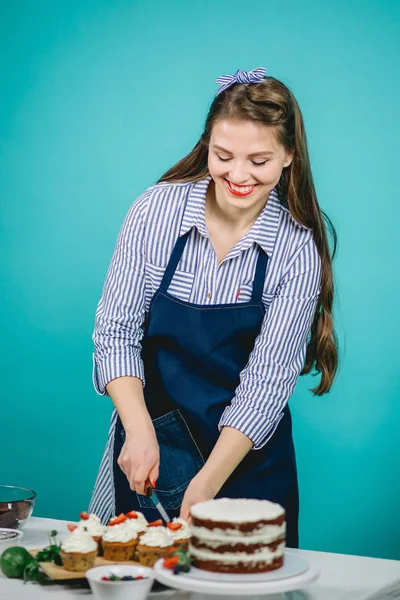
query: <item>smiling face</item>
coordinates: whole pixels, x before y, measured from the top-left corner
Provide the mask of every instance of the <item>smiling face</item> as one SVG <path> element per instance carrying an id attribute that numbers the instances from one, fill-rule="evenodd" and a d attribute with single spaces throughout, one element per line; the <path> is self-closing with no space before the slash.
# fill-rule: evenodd
<path id="1" fill-rule="evenodd" d="M 276 139 L 274 128 L 252 121 L 219 120 L 213 126 L 209 145 L 208 166 L 209 172 L 215 183 L 215 199 L 221 209 L 243 215 L 243 211 L 260 212 L 268 199 L 270 192 L 278 184 L 283 168 L 290 165 L 292 157 Z"/>

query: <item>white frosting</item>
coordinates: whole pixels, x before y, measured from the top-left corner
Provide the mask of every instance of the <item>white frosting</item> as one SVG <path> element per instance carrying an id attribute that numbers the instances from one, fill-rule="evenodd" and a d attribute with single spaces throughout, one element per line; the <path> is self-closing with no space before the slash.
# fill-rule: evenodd
<path id="1" fill-rule="evenodd" d="M 106 526 L 102 525 L 99 518 L 94 514 L 90 514 L 88 519 L 81 519 L 78 524 L 78 528 L 82 529 L 86 528 L 87 532 L 92 536 L 101 537 L 106 531 Z"/>
<path id="2" fill-rule="evenodd" d="M 107 531 L 103 536 L 103 540 L 107 542 L 128 542 L 137 538 L 137 532 L 129 524 L 127 520 L 125 522 L 115 525 L 107 527 Z"/>
<path id="3" fill-rule="evenodd" d="M 96 551 L 98 547 L 96 542 L 90 534 L 86 531 L 82 529 L 77 527 L 74 531 L 72 531 L 65 541 L 61 543 L 61 549 L 68 553 L 78 552 L 76 553 L 87 553 L 91 552 Z"/>
<path id="4" fill-rule="evenodd" d="M 266 544 L 285 536 L 286 530 L 286 522 L 281 525 L 263 525 L 256 529 L 250 532 L 242 532 L 236 529 L 227 529 L 225 530 L 217 528 L 210 530 L 204 527 L 200 527 L 191 525 L 191 531 L 192 535 L 207 543 L 207 545 L 216 547 L 216 546 L 229 543 L 229 544 L 240 543 L 249 545 L 252 544 L 262 543 Z"/>
<path id="5" fill-rule="evenodd" d="M 229 564 L 233 564 L 241 562 L 244 563 L 250 563 L 262 561 L 268 563 L 272 563 L 274 559 L 283 556 L 285 547 L 285 543 L 283 541 L 277 548 L 276 550 L 272 551 L 268 548 L 262 548 L 248 554 L 243 552 L 229 553 L 217 553 L 210 550 L 196 548 L 191 545 L 189 547 L 190 554 L 193 556 L 203 560 L 211 560 Z"/>
<path id="6" fill-rule="evenodd" d="M 127 519 L 125 522 L 133 531 L 138 532 L 142 531 L 146 529 L 148 523 L 142 512 L 136 511 L 135 510 L 136 514 L 137 512 L 138 518 Z"/>
<path id="7" fill-rule="evenodd" d="M 191 537 L 191 529 L 188 523 L 184 519 L 180 518 L 174 518 L 172 522 L 175 523 L 179 523 L 183 526 L 176 530 L 172 530 L 167 528 L 169 534 L 173 540 L 180 540 L 187 539 Z"/>
<path id="8" fill-rule="evenodd" d="M 220 498 L 222 499 L 210 500 L 196 504 L 191 509 L 191 515 L 196 518 L 217 521 L 235 523 L 252 523 L 257 521 L 274 519 L 284 515 L 284 509 L 278 504 L 266 500 L 246 499 L 238 499 Z"/>
<path id="9" fill-rule="evenodd" d="M 148 527 L 146 531 L 140 538 L 140 544 L 145 546 L 156 547 L 167 547 L 173 545 L 173 539 L 169 531 L 165 527 L 161 526 L 156 526 L 154 527 Z"/>

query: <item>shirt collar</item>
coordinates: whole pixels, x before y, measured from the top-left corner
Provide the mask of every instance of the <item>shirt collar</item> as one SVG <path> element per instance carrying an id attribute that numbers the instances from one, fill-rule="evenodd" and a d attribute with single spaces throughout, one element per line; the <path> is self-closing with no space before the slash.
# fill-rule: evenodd
<path id="1" fill-rule="evenodd" d="M 275 187 L 270 193 L 267 203 L 250 230 L 243 238 L 233 253 L 228 256 L 232 258 L 241 252 L 247 249 L 255 242 L 260 245 L 269 257 L 270 259 L 274 249 L 282 211 L 284 210 L 279 200 Z M 205 219 L 205 201 L 207 189 L 211 179 L 210 175 L 204 179 L 194 183 L 189 192 L 183 217 L 179 236 L 182 236 L 195 226 L 203 237 L 209 237 Z"/>
<path id="2" fill-rule="evenodd" d="M 182 236 L 195 226 L 204 237 L 209 237 L 205 220 L 205 202 L 206 194 L 211 178 L 209 175 L 208 177 L 193 184 L 190 189 L 185 208 L 180 231 L 179 236 Z"/>

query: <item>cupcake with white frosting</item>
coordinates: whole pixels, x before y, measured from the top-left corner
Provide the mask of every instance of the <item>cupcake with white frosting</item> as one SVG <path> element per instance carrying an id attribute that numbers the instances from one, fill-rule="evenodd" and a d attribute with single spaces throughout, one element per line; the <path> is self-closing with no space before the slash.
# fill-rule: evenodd
<path id="1" fill-rule="evenodd" d="M 101 541 L 103 536 L 107 530 L 107 527 L 101 524 L 99 517 L 92 513 L 88 515 L 85 511 L 80 514 L 81 519 L 78 523 L 77 527 L 86 530 L 93 538 L 96 542 L 98 546 L 98 554 L 101 555 L 102 551 Z"/>
<path id="2" fill-rule="evenodd" d="M 145 531 L 148 525 L 148 522 L 144 516 L 140 511 L 136 511 L 132 510 L 124 515 L 128 518 L 125 522 L 132 530 L 139 534 Z"/>
<path id="3" fill-rule="evenodd" d="M 97 544 L 91 535 L 82 528 L 77 527 L 73 530 L 65 541 L 61 543 L 61 549 L 60 554 L 64 568 L 70 571 L 79 572 L 83 572 L 93 567 L 95 558 L 97 554 Z"/>
<path id="4" fill-rule="evenodd" d="M 190 526 L 184 519 L 180 518 L 174 518 L 171 522 L 167 523 L 167 529 L 169 534 L 173 540 L 174 545 L 179 546 L 184 546 L 187 550 L 188 548 L 191 536 Z"/>
<path id="5" fill-rule="evenodd" d="M 137 543 L 138 533 L 130 527 L 128 521 L 123 522 L 115 525 L 108 526 L 106 532 L 102 538 L 102 545 L 104 558 L 108 560 L 120 562 L 134 560 Z"/>
<path id="6" fill-rule="evenodd" d="M 170 552 L 174 544 L 174 541 L 166 528 L 162 526 L 155 526 L 147 528 L 145 533 L 141 535 L 137 548 L 137 554 L 139 563 L 145 566 L 153 567 L 156 562 Z"/>

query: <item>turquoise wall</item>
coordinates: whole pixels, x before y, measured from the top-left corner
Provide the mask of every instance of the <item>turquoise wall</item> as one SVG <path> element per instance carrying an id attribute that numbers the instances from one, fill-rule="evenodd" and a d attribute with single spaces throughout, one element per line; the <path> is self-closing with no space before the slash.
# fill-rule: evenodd
<path id="1" fill-rule="evenodd" d="M 336 224 L 341 244 L 336 262 L 337 322 L 341 345 L 341 370 L 332 393 L 319 399 L 307 391 L 313 384 L 312 377 L 302 378 L 292 399 L 301 489 L 301 542 L 302 548 L 400 559 L 399 408 L 399 329 L 398 224 L 400 219 L 397 187 L 399 83 L 398 74 L 400 3 L 381 0 L 323 3 L 253 0 L 250 13 L 245 15 L 242 0 L 149 2 L 91 0 L 23 1 L 2 0 L 0 11 L 0 158 L 1 239 L 0 266 L 1 296 L 1 395 L 0 482 L 32 487 L 38 492 L 35 515 L 75 519 L 88 502 L 107 431 L 111 402 L 94 394 L 91 382 L 91 338 L 95 309 L 120 225 L 132 201 L 171 165 L 191 149 L 199 137 L 206 111 L 216 89 L 215 78 L 223 74 L 262 66 L 291 87 L 299 100 L 306 122 L 315 181 L 321 204 Z"/>

